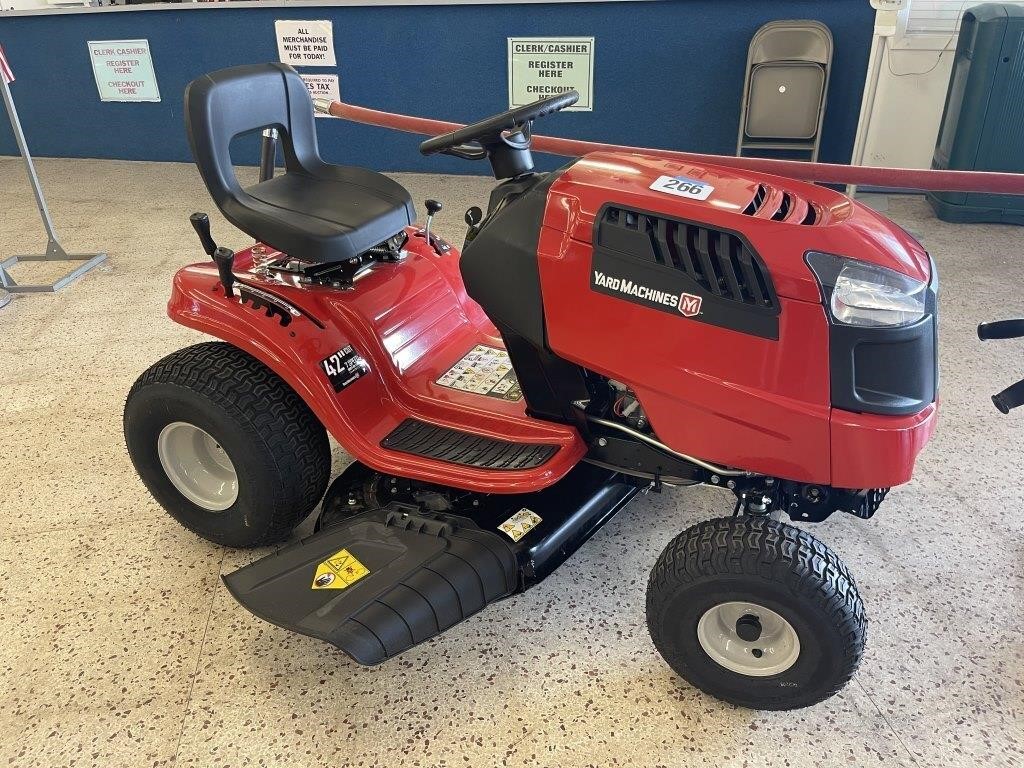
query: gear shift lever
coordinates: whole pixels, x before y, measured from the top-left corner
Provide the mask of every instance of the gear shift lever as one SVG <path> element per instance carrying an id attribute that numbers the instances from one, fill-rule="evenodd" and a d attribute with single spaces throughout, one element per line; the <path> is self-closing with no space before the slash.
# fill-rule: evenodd
<path id="1" fill-rule="evenodd" d="M 427 199 L 425 202 L 425 206 L 427 210 L 427 217 L 424 229 L 424 236 L 428 244 L 431 244 L 430 230 L 433 217 L 442 210 L 442 205 L 439 201 L 432 199 Z"/>
<path id="2" fill-rule="evenodd" d="M 435 215 L 442 210 L 442 205 L 439 201 L 432 199 L 426 199 L 425 204 L 428 214 L 424 228 L 416 235 L 423 236 L 426 242 L 434 251 L 437 255 L 442 256 L 446 254 L 451 250 L 451 246 L 444 240 L 431 233 L 432 220 Z"/>

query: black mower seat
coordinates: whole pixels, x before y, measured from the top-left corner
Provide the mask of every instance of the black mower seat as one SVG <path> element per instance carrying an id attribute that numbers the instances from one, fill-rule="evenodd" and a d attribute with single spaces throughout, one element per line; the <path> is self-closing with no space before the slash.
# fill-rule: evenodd
<path id="1" fill-rule="evenodd" d="M 293 257 L 310 262 L 334 262 L 357 256 L 400 232 L 416 218 L 409 191 L 382 174 L 356 167 L 327 164 L 319 156 L 312 103 L 302 79 L 290 66 L 275 63 L 226 68 L 191 81 L 185 92 L 186 128 L 196 164 L 215 203 L 230 222 L 254 238 Z M 231 162 L 230 145 L 234 137 L 269 127 L 278 129 L 287 172 L 275 178 L 242 189 Z"/>

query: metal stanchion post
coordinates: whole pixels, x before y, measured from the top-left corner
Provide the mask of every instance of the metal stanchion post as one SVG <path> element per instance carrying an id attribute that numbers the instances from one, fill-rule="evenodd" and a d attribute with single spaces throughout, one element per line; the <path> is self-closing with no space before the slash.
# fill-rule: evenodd
<path id="1" fill-rule="evenodd" d="M 106 253 L 78 254 L 68 254 L 61 245 L 54 228 L 25 138 L 9 86 L 9 82 L 14 79 L 0 48 L 0 67 L 3 71 L 0 81 L 4 103 L 16 141 L 23 159 L 48 240 L 45 255 L 19 255 L 8 257 L 0 262 L 0 307 L 9 302 L 11 293 L 36 292 L 52 292 L 61 289 L 106 259 Z M 17 262 L 80 261 L 84 263 L 50 284 L 20 285 L 10 275 L 7 270 Z"/>

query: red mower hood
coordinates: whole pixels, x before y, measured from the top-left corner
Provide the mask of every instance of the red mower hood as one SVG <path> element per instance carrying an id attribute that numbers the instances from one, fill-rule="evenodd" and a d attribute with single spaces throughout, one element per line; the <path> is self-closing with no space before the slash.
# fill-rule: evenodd
<path id="1" fill-rule="evenodd" d="M 586 156 L 566 170 L 550 188 L 544 225 L 564 232 L 576 240 L 591 243 L 595 220 L 603 205 L 610 204 L 668 216 L 741 234 L 760 255 L 771 273 L 778 295 L 806 301 L 821 301 L 818 286 L 803 258 L 808 251 L 820 251 L 856 259 L 889 268 L 926 283 L 930 278 L 929 257 L 917 241 L 896 224 L 845 195 L 820 186 L 779 177 L 709 165 L 698 165 L 625 152 L 598 152 Z"/>

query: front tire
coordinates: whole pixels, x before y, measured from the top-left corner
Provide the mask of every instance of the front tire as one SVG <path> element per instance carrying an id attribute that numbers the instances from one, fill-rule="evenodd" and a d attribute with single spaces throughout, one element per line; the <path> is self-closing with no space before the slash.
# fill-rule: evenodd
<path id="1" fill-rule="evenodd" d="M 129 454 L 143 482 L 159 503 L 186 528 L 215 543 L 236 547 L 256 547 L 283 540 L 314 508 L 326 490 L 331 464 L 329 442 L 324 428 L 302 399 L 276 374 L 253 357 L 228 343 L 202 343 L 173 353 L 147 370 L 132 387 L 124 409 L 124 431 Z"/>
<path id="2" fill-rule="evenodd" d="M 851 679 L 863 655 L 866 637 L 866 621 L 862 602 L 850 572 L 831 549 L 801 529 L 765 518 L 736 517 L 707 520 L 684 531 L 667 546 L 652 571 L 647 590 L 647 620 L 652 639 L 667 663 L 683 678 L 706 693 L 739 706 L 764 710 L 787 710 L 810 706 L 835 694 Z"/>

